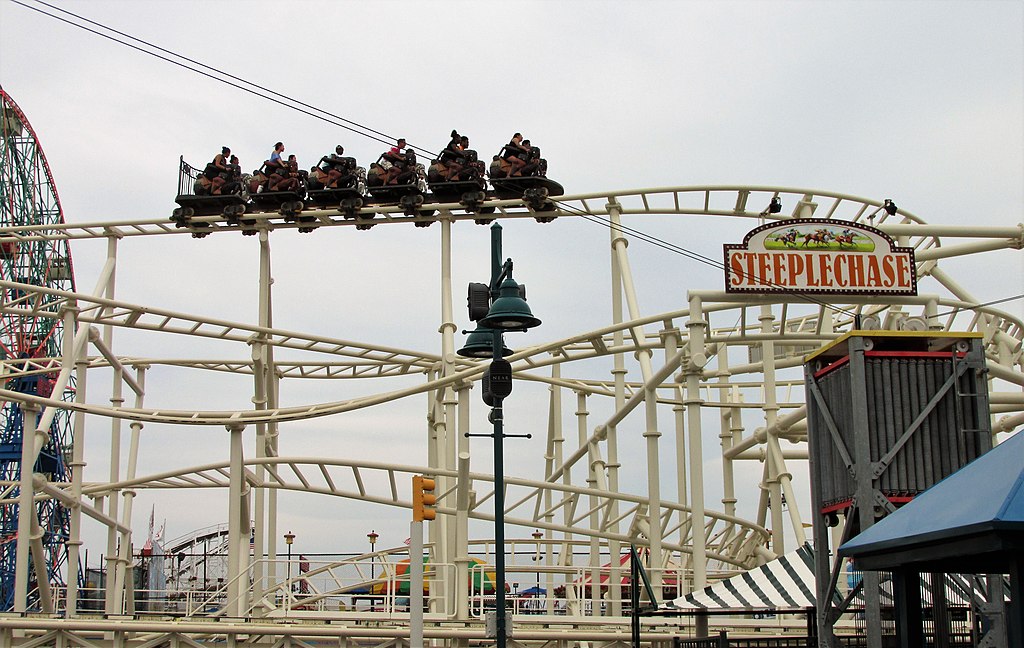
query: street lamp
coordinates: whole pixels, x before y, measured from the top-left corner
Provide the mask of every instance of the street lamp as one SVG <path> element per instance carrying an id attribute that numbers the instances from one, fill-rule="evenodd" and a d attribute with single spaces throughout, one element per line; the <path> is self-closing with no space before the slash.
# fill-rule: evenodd
<path id="1" fill-rule="evenodd" d="M 296 536 L 290 531 L 284 535 L 284 539 L 287 546 L 287 554 L 286 581 L 289 582 L 289 590 L 291 591 L 292 587 L 290 580 L 290 571 L 292 555 L 292 545 Z"/>
<path id="2" fill-rule="evenodd" d="M 379 536 L 374 530 L 370 530 L 372 531 L 366 535 L 369 541 L 370 549 L 371 555 L 374 551 L 375 544 Z M 374 563 L 371 556 L 371 579 L 375 578 L 374 577 Z"/>
<path id="3" fill-rule="evenodd" d="M 375 544 L 379 536 L 373 529 L 371 532 L 367 534 L 370 546 L 371 555 L 374 551 Z M 371 564 L 371 582 L 369 587 L 369 591 L 372 595 L 372 590 L 374 585 L 373 582 L 375 577 L 374 572 L 374 559 L 372 555 L 370 558 Z M 372 597 L 369 599 L 371 608 L 373 607 L 374 599 Z"/>
<path id="4" fill-rule="evenodd" d="M 503 440 L 505 436 L 529 437 L 532 435 L 506 435 L 503 431 L 503 413 L 502 402 L 512 391 L 512 367 L 503 357 L 512 353 L 504 346 L 503 335 L 504 331 L 524 331 L 542 323 L 532 313 L 525 300 L 525 289 L 512 278 L 513 264 L 511 257 L 502 263 L 501 235 L 503 229 L 496 221 L 491 227 L 491 279 L 489 285 L 470 283 L 468 299 L 470 319 L 477 322 L 478 328 L 467 341 L 467 346 L 457 352 L 465 357 L 487 357 L 485 336 L 489 334 L 491 343 L 491 363 L 483 378 L 483 400 L 492 409 L 489 418 L 493 425 L 493 434 L 467 436 L 493 436 L 494 460 L 495 576 L 497 648 L 506 648 L 504 503 Z"/>
<path id="5" fill-rule="evenodd" d="M 540 597 L 540 562 L 541 558 L 540 551 L 540 541 L 544 534 L 538 530 L 536 530 L 531 534 L 534 539 L 536 550 L 534 560 L 538 567 L 536 576 L 537 580 L 537 589 L 536 596 Z"/>

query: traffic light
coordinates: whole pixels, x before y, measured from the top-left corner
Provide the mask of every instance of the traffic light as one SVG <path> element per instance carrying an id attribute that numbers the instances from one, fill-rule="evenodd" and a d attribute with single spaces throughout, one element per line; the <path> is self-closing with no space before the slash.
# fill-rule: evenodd
<path id="1" fill-rule="evenodd" d="M 433 507 L 436 503 L 436 496 L 433 492 L 435 488 L 435 480 L 421 475 L 417 475 L 413 477 L 413 520 L 421 522 L 425 520 L 434 520 L 436 517 L 436 511 Z"/>
<path id="2" fill-rule="evenodd" d="M 469 319 L 475 322 L 487 315 L 490 307 L 490 292 L 489 287 L 485 284 L 473 282 L 468 285 L 468 299 Z"/>

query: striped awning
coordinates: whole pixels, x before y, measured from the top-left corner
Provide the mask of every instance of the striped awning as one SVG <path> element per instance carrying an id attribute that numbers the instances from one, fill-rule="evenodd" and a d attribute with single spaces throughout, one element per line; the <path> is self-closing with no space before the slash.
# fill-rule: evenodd
<path id="1" fill-rule="evenodd" d="M 813 553 L 809 545 L 805 544 L 798 549 L 757 568 L 718 582 L 701 590 L 667 602 L 661 607 L 662 611 L 735 611 L 793 609 L 804 609 L 815 605 L 815 583 Z"/>

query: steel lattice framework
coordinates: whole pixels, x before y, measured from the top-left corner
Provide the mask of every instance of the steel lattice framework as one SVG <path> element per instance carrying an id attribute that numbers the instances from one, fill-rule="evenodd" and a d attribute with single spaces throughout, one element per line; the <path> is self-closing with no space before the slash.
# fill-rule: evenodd
<path id="1" fill-rule="evenodd" d="M 994 432 L 1003 433 L 1024 424 L 1024 322 L 1001 309 L 981 305 L 939 266 L 943 259 L 1023 247 L 1024 227 L 934 226 L 906 211 L 890 216 L 878 200 L 801 188 L 735 185 L 634 190 L 565 196 L 548 218 L 601 217 L 611 224 L 606 253 L 614 282 L 608 325 L 518 350 L 510 356 L 517 378 L 550 387 L 548 428 L 532 432 L 545 438 L 543 479 L 506 478 L 506 523 L 521 530 L 539 529 L 533 540 L 513 539 L 511 545 L 536 551 L 537 586 L 566 586 L 570 606 L 560 618 L 550 604 L 540 626 L 516 629 L 516 641 L 566 646 L 589 640 L 624 645 L 629 639 L 621 608 L 620 565 L 601 566 L 631 543 L 647 547 L 654 582 L 683 591 L 704 586 L 711 579 L 759 565 L 807 539 L 795 486 L 807 477 L 789 464 L 806 458 L 806 418 L 800 369 L 805 354 L 852 329 L 855 314 L 876 317 L 880 326 L 898 329 L 909 316 L 935 329 L 982 332 L 990 375 Z M 141 237 L 189 236 L 165 219 L 69 224 L 12 223 L 0 229 L 0 244 L 59 249 L 75 240 L 107 240 L 107 257 L 91 293 L 79 292 L 70 283 L 26 282 L 6 273 L 0 280 L 4 321 L 33 318 L 38 329 L 62 326 L 75 334 L 30 362 L 5 360 L 0 398 L 56 416 L 99 416 L 113 421 L 112 440 L 121 438 L 120 421 L 132 426 L 128 456 L 112 449 L 110 477 L 83 483 L 80 473 L 65 481 L 37 478 L 31 486 L 37 500 L 69 508 L 73 531 L 83 513 L 108 529 L 107 615 L 134 614 L 128 593 L 133 496 L 142 489 L 227 493 L 227 578 L 217 591 L 178 610 L 189 617 L 225 616 L 221 621 L 194 619 L 185 625 L 142 618 L 45 620 L 0 618 L 0 643 L 142 646 L 209 640 L 248 645 L 348 640 L 387 645 L 410 635 L 392 613 L 379 616 L 380 626 L 359 625 L 368 613 L 346 614 L 326 605 L 367 583 L 367 566 L 385 565 L 383 551 L 306 571 L 307 590 L 296 592 L 278 558 L 277 494 L 289 490 L 402 510 L 411 507 L 410 474 L 427 473 L 438 478 L 438 520 L 429 527 L 434 579 L 430 595 L 434 618 L 424 634 L 458 647 L 483 637 L 482 612 L 469 605 L 469 521 L 493 521 L 493 476 L 469 464 L 470 391 L 487 364 L 455 356 L 457 323 L 452 295 L 452 229 L 476 218 L 455 204 L 438 205 L 441 326 L 436 350 L 412 350 L 344 340 L 274 327 L 270 241 L 276 232 L 299 227 L 273 214 L 251 214 L 259 233 L 259 302 L 254 322 L 219 319 L 113 298 L 118 249 Z M 634 216 L 685 219 L 833 218 L 869 223 L 915 251 L 918 278 L 931 277 L 930 290 L 915 297 L 851 297 L 844 303 L 809 303 L 790 295 L 738 295 L 693 288 L 675 311 L 646 313 L 640 307 L 644 286 L 633 283 L 625 224 Z M 312 418 L 338 416 L 420 395 L 428 398 L 428 457 L 422 465 L 331 457 L 281 456 L 280 430 Z M 146 406 L 147 374 L 181 368 L 252 380 L 251 404 L 229 410 Z M 226 427 L 231 436 L 228 457 L 138 475 L 139 430 L 150 425 Z M 116 353 L 114 332 L 130 330 L 133 335 L 221 341 L 242 350 L 228 358 L 142 357 Z M 115 375 L 108 405 L 78 389 L 72 401 L 14 388 L 19 379 L 50 372 L 59 387 L 98 369 Z M 280 384 L 297 379 L 368 381 L 376 387 L 349 399 L 311 403 L 282 402 Z M 710 437 L 718 442 L 723 468 L 720 504 L 704 496 L 703 445 Z M 752 495 L 737 488 L 737 472 L 753 464 L 760 475 L 753 520 L 737 515 L 738 502 Z M 379 207 L 375 236 L 426 219 Z M 496 200 L 494 219 L 532 219 L 538 215 L 522 200 Z M 642 430 L 643 459 L 640 466 L 622 461 L 623 429 Z M 202 217 L 205 247 L 239 231 L 219 216 Z M 322 231 L 356 226 L 335 210 L 308 211 Z M 599 620 L 602 592 L 585 584 L 609 572 L 606 617 Z M 792 212 L 767 215 L 759 210 L 778 196 Z M 17 502 L 16 483 L 8 476 L 0 504 Z M 76 614 L 77 587 L 70 582 L 65 602 L 69 618 Z M 612 414 L 597 421 L 589 404 L 610 401 Z M 679 475 L 673 492 L 662 492 L 661 472 Z M 629 472 L 644 487 L 632 494 L 621 486 Z M 585 566 L 571 563 L 573 548 L 589 552 Z M 255 429 L 255 448 L 244 445 L 246 429 Z M 666 638 L 665 630 L 651 627 L 649 638 Z M 70 465 L 82 460 L 77 445 Z"/>
<path id="2" fill-rule="evenodd" d="M 34 472 L 42 474 L 52 483 L 70 483 L 72 467 L 69 463 L 73 438 L 69 413 L 61 409 L 45 420 L 40 410 L 16 401 L 5 400 L 0 415 L 0 479 L 14 483 L 5 491 L 7 499 L 19 501 L 0 507 L 0 610 L 14 609 L 19 588 L 24 596 L 26 583 L 16 583 L 19 554 L 27 555 L 30 536 L 34 538 L 32 552 L 37 568 L 31 578 L 53 586 L 62 586 L 67 576 L 67 542 L 70 531 L 69 509 L 52 500 L 32 504 L 32 489 L 27 490 L 27 499 L 19 496 Z M 9 227 L 62 225 L 63 216 L 57 191 L 41 145 L 24 114 L 6 92 L 0 89 L 0 226 Z M 6 367 L 20 367 L 19 376 L 7 379 L 3 386 L 16 392 L 60 400 L 73 398 L 73 384 L 67 384 L 54 394 L 56 372 L 54 360 L 63 354 L 63 321 L 30 313 L 5 313 L 0 320 L 0 351 Z M 0 247 L 0 278 L 20 285 L 5 289 L 5 301 L 43 308 L 54 299 L 27 286 L 74 290 L 68 243 L 56 240 L 5 242 Z M 31 470 L 24 471 L 25 447 L 36 442 L 41 448 Z M 45 587 L 32 586 L 32 607 L 37 606 Z M 18 512 L 28 504 L 37 514 L 28 520 Z"/>

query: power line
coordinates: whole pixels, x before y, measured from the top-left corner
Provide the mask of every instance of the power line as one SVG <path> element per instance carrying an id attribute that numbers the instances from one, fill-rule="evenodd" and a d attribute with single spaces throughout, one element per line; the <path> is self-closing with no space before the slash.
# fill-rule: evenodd
<path id="1" fill-rule="evenodd" d="M 639 239 L 651 244 L 720 270 L 728 270 L 725 263 L 687 249 L 683 247 L 621 224 L 612 223 L 609 219 L 599 216 L 588 211 L 579 209 L 563 201 L 552 200 L 564 208 L 588 221 L 622 232 L 630 233 Z M 782 293 L 792 295 L 823 307 L 830 308 L 840 313 L 853 317 L 857 317 L 857 313 L 824 301 L 806 293 L 798 292 L 781 285 L 770 282 L 757 275 L 752 276 L 762 284 L 777 289 Z"/>
<path id="2" fill-rule="evenodd" d="M 953 315 L 962 312 L 999 304 L 1017 300 L 1024 299 L 1024 293 L 1012 296 L 976 304 L 967 307 L 955 308 L 943 313 L 936 314 L 935 317 L 943 317 L 949 315 Z"/>
<path id="3" fill-rule="evenodd" d="M 37 3 L 68 15 L 152 48 L 210 70 L 234 80 L 247 84 L 278 97 L 291 101 L 299 105 L 322 113 L 345 123 L 383 137 L 393 139 L 389 134 L 378 131 L 359 123 L 344 118 L 312 105 L 303 102 L 296 99 L 219 69 L 210 65 L 190 58 L 113 28 L 62 8 L 48 3 L 43 0 L 33 0 Z"/>
<path id="4" fill-rule="evenodd" d="M 155 52 L 52 13 L 18 0 L 10 0 L 18 5 L 59 21 L 164 61 L 285 107 L 381 143 L 390 144 L 396 139 L 357 122 L 345 119 L 325 110 L 298 100 L 288 95 L 276 92 L 260 85 L 185 56 L 135 37 L 79 15 L 39 0 L 34 1 L 45 6 L 69 15 L 105 30 L 129 39 L 206 69 L 194 67 Z M 432 156 L 433 152 L 421 147 L 411 145 L 409 146 Z M 222 78 L 204 70 L 210 70 L 228 78 Z"/>

